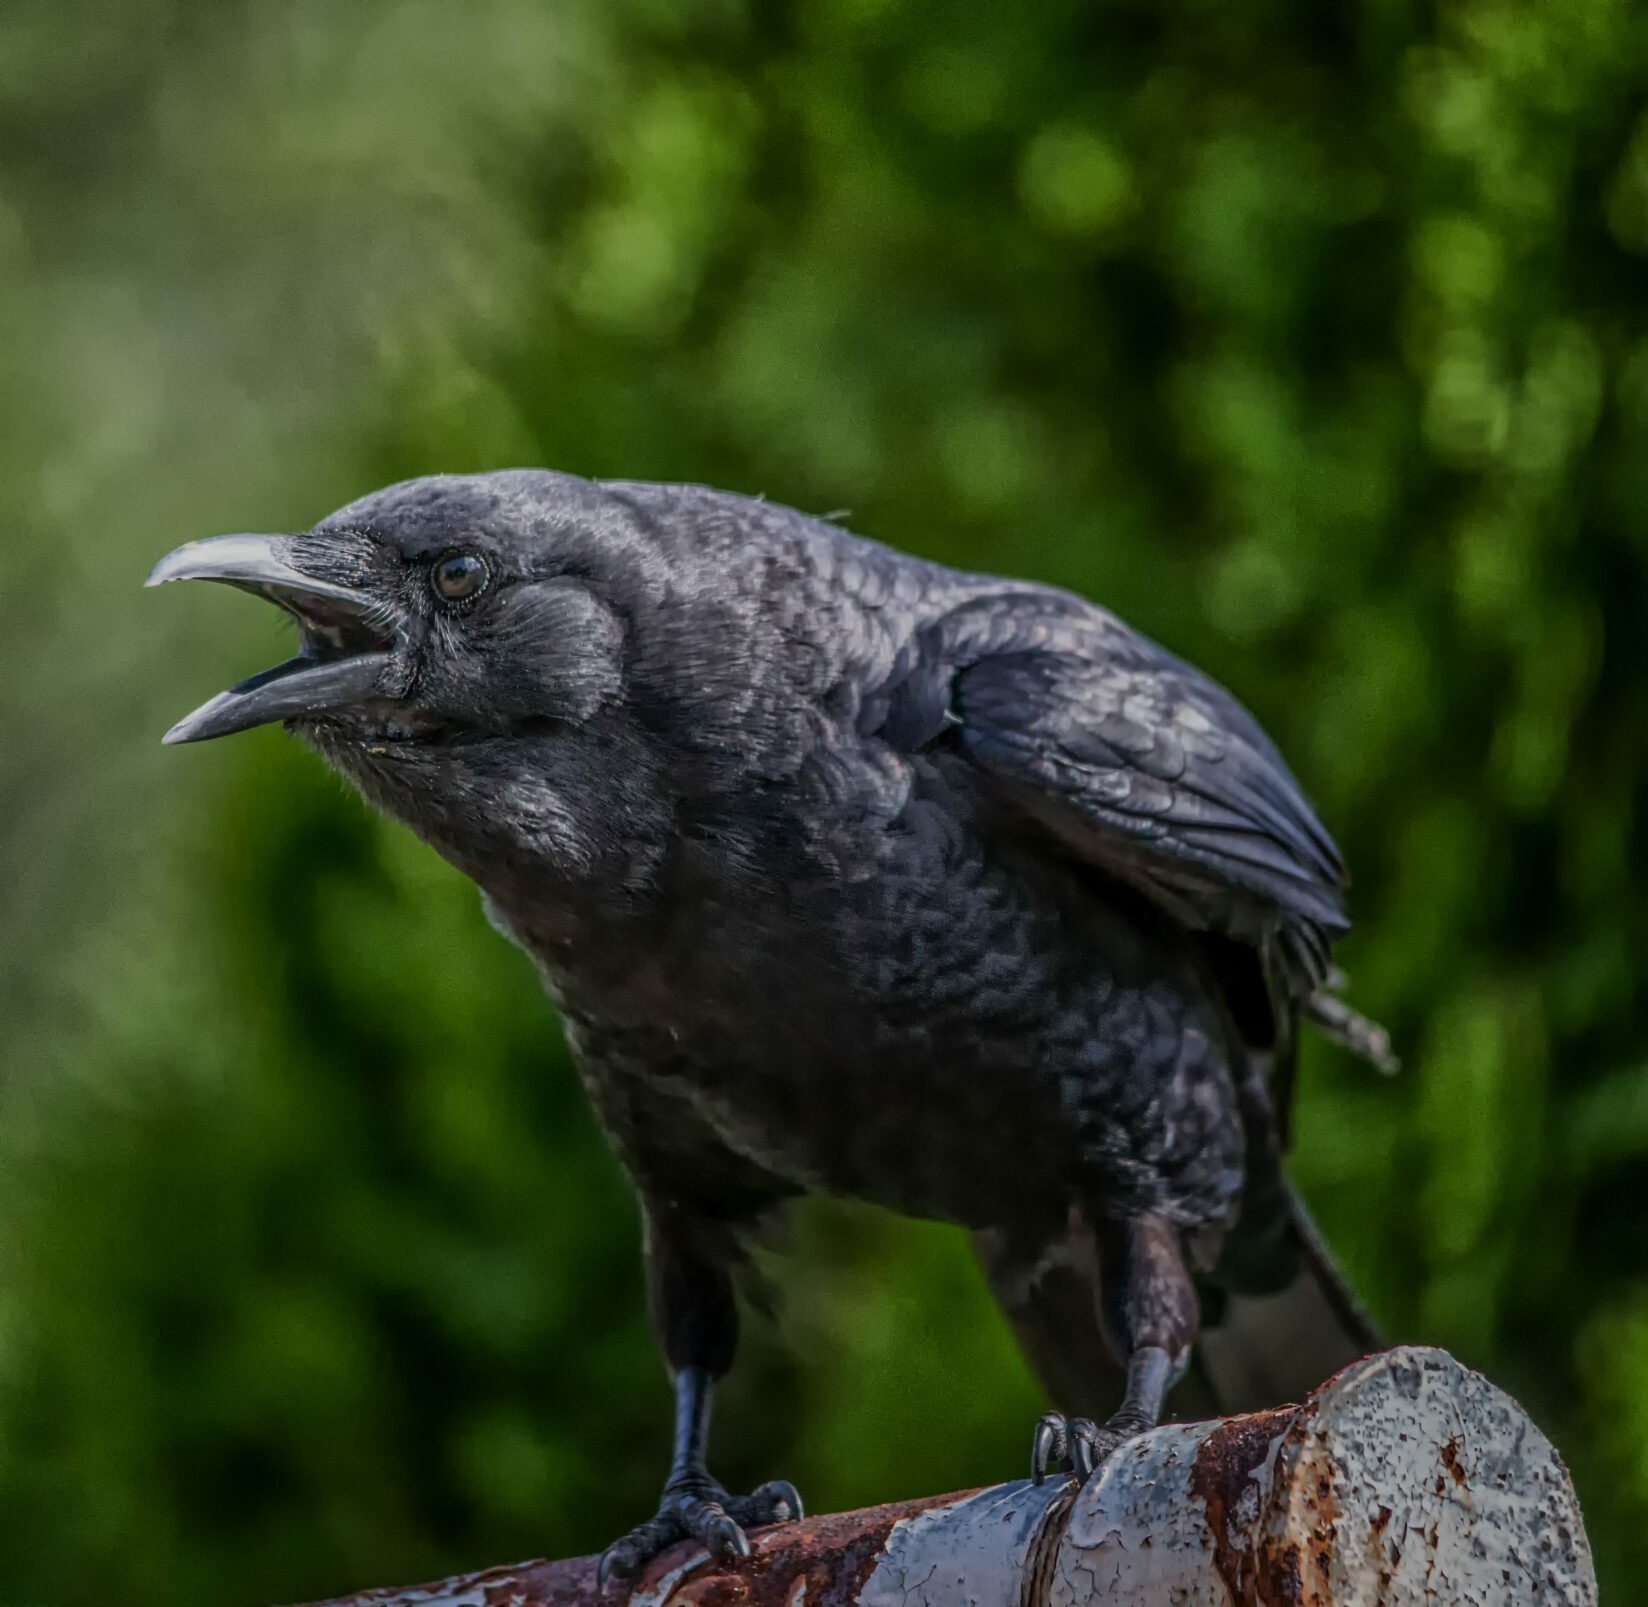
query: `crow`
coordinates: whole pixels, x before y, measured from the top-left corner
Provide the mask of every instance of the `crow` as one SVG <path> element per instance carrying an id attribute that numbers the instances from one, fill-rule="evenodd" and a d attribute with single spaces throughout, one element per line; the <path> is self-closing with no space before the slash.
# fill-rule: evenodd
<path id="1" fill-rule="evenodd" d="M 279 721 L 480 886 L 490 920 L 531 956 L 560 1012 L 586 1093 L 641 1199 L 651 1319 L 676 1389 L 675 1453 L 658 1512 L 603 1554 L 602 1580 L 633 1575 L 664 1546 L 691 1537 L 725 1560 L 750 1552 L 746 1529 L 801 1515 L 798 1492 L 782 1479 L 733 1497 L 705 1462 L 712 1392 L 735 1358 L 738 1275 L 762 1222 L 801 1194 L 852 1198 L 972 1230 L 991 1286 L 1057 1405 L 1033 1427 L 1032 1469 L 1086 1476 L 1125 1439 L 1159 1423 L 1170 1388 L 1204 1411 L 1278 1404 L 1376 1346 L 1376 1337 L 1282 1173 L 1291 1073 L 1301 1021 L 1312 1020 L 1370 1059 L 1389 1059 L 1386 1036 L 1338 999 L 1330 946 L 1346 929 L 1343 862 L 1275 747 L 1232 695 L 1092 602 L 1045 585 L 961 572 L 912 557 L 774 503 L 704 488 L 523 470 L 410 480 L 359 499 L 300 535 L 232 535 L 183 545 L 160 562 L 149 583 L 205 578 L 264 596 L 297 621 L 300 653 L 205 703 L 166 735 L 183 744 Z"/>

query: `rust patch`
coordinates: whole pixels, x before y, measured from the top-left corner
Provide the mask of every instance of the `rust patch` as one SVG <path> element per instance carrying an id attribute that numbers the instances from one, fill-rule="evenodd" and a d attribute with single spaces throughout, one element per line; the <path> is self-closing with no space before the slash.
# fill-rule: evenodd
<path id="1" fill-rule="evenodd" d="M 718 1570 L 696 1577 L 686 1577 L 667 1598 L 668 1607 L 738 1607 L 749 1600 L 749 1586 L 736 1572 Z"/>
<path id="2" fill-rule="evenodd" d="M 894 1526 L 908 1517 L 967 1499 L 968 1493 L 909 1501 L 862 1511 L 825 1515 L 752 1533 L 753 1556 L 681 1583 L 667 1599 L 664 1607 L 789 1607 L 799 1599 L 815 1607 L 848 1607 L 855 1602 L 881 1556 Z M 658 1559 L 636 1588 L 664 1576 L 691 1552 L 681 1548 Z"/>
<path id="3" fill-rule="evenodd" d="M 1468 1480 L 1459 1455 L 1459 1440 L 1456 1435 L 1446 1440 L 1440 1448 L 1441 1461 L 1456 1485 L 1463 1487 Z"/>
<path id="4" fill-rule="evenodd" d="M 311 1607 L 425 1607 L 451 1597 L 475 1599 L 477 1592 L 487 1607 L 569 1607 L 595 1599 L 596 1558 L 584 1558 L 555 1564 L 539 1560 L 497 1567 L 421 1586 L 368 1590 L 333 1602 L 315 1603 Z"/>
<path id="5" fill-rule="evenodd" d="M 1265 1547 L 1257 1570 L 1263 1594 L 1255 1599 L 1270 1607 L 1296 1607 L 1306 1601 L 1299 1552 L 1293 1546 Z"/>
<path id="6" fill-rule="evenodd" d="M 681 1575 L 662 1603 L 667 1607 L 852 1607 L 873 1570 L 895 1525 L 922 1512 L 960 1502 L 976 1492 L 960 1492 L 852 1512 L 820 1516 L 752 1532 L 752 1557 L 735 1563 L 715 1565 L 707 1560 Z M 418 1588 L 369 1591 L 310 1607 L 436 1607 L 448 1595 L 485 1602 L 486 1607 L 587 1607 L 602 1601 L 621 1607 L 645 1591 L 656 1589 L 693 1557 L 693 1548 L 682 1544 L 659 1556 L 638 1580 L 601 1598 L 596 1591 L 596 1557 L 497 1568 Z"/>
<path id="7" fill-rule="evenodd" d="M 1296 1409 L 1291 1407 L 1224 1421 L 1211 1432 L 1198 1448 L 1188 1484 L 1192 1494 L 1203 1503 L 1213 1544 L 1215 1565 L 1234 1603 L 1252 1607 L 1271 1598 L 1259 1595 L 1254 1549 L 1254 1530 L 1260 1507 L 1254 1477 L 1266 1461 L 1277 1438 L 1289 1428 Z M 1244 1495 L 1252 1510 L 1245 1510 Z"/>
<path id="8" fill-rule="evenodd" d="M 1032 1541 L 1026 1560 L 1020 1594 L 1020 1607 L 1045 1607 L 1051 1597 L 1059 1554 L 1073 1511 L 1077 1488 L 1072 1481 L 1070 1487 L 1048 1506 Z"/>
<path id="9" fill-rule="evenodd" d="M 1369 1569 L 1377 1576 L 1379 1583 L 1379 1600 L 1384 1600 L 1393 1580 L 1395 1568 L 1400 1559 L 1400 1550 L 1394 1543 L 1386 1545 L 1385 1536 L 1393 1516 L 1393 1509 L 1383 1504 L 1378 1504 L 1369 1523 L 1367 1547 Z"/>
<path id="10" fill-rule="evenodd" d="M 1336 1467 L 1330 1445 L 1301 1418 L 1292 1425 L 1278 1450 L 1276 1481 L 1271 1492 L 1272 1520 L 1259 1537 L 1257 1563 L 1258 1601 L 1266 1607 L 1333 1607 L 1332 1572 L 1338 1542 L 1337 1527 L 1341 1515 L 1336 1488 Z M 1281 1523 L 1273 1521 L 1279 1511 Z"/>

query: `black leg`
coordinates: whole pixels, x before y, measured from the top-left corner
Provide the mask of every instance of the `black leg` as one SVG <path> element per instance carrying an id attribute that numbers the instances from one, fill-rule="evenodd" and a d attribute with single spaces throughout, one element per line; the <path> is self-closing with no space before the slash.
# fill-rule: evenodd
<path id="1" fill-rule="evenodd" d="M 746 1529 L 802 1516 L 800 1495 L 787 1481 L 770 1481 L 748 1496 L 733 1497 L 708 1473 L 706 1452 L 714 1384 L 730 1367 L 736 1347 L 737 1315 L 728 1264 L 731 1238 L 717 1225 L 687 1218 L 674 1211 L 661 1209 L 648 1212 L 647 1249 L 650 1306 L 654 1327 L 674 1375 L 676 1403 L 673 1460 L 657 1514 L 606 1549 L 599 1568 L 599 1585 L 638 1573 L 658 1552 L 683 1539 L 695 1539 L 722 1561 L 750 1555 Z"/>
<path id="2" fill-rule="evenodd" d="M 675 1376 L 676 1411 L 673 1461 L 666 1489 L 675 1484 L 707 1475 L 707 1443 L 714 1379 L 706 1367 L 689 1366 L 681 1369 Z"/>
<path id="3" fill-rule="evenodd" d="M 1149 1217 L 1104 1223 L 1098 1234 L 1101 1290 L 1100 1314 L 1106 1340 L 1126 1370 L 1124 1400 L 1102 1426 L 1054 1411 L 1038 1421 L 1033 1441 L 1032 1476 L 1039 1483 L 1050 1463 L 1083 1481 L 1124 1441 L 1159 1424 L 1168 1393 L 1187 1368 L 1199 1318 L 1198 1299 L 1185 1266 L 1179 1232 L 1171 1225 Z"/>

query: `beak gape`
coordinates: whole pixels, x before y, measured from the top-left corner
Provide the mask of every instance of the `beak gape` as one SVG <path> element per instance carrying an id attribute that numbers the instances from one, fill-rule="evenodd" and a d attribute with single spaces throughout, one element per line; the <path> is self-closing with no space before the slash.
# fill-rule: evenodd
<path id="1" fill-rule="evenodd" d="M 366 593 L 306 573 L 290 560 L 291 537 L 240 534 L 187 543 L 162 559 L 146 581 L 149 586 L 194 579 L 222 582 L 268 599 L 293 616 L 303 637 L 301 655 L 244 681 L 215 697 L 176 724 L 163 739 L 169 744 L 208 740 L 276 721 L 319 715 L 383 697 L 394 659 L 392 633 L 370 622 L 382 608 Z"/>

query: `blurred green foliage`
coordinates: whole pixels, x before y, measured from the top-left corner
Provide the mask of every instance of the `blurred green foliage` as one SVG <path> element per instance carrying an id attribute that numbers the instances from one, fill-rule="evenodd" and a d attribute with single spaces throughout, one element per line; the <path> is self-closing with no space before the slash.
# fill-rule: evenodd
<path id="1" fill-rule="evenodd" d="M 275 733 L 163 757 L 155 738 L 191 702 L 268 659 L 277 629 L 254 602 L 139 592 L 147 563 L 181 538 L 229 528 L 294 528 L 393 477 L 523 463 L 760 490 L 923 553 L 1081 588 L 1224 678 L 1277 733 L 1356 868 L 1355 997 L 1395 1028 L 1409 1068 L 1384 1084 L 1317 1045 L 1305 1065 L 1296 1173 L 1392 1333 L 1446 1344 L 1520 1393 L 1575 1466 L 1611 1600 L 1648 1569 L 1648 1027 L 1640 1001 L 1648 933 L 1648 657 L 1641 640 L 1648 553 L 1648 56 L 1644 13 L 1620 0 L 966 4 L 966 0 L 480 0 L 337 6 L 314 0 L 14 0 L 0 19 L 0 490 L 4 540 L 0 1154 L 0 1603 L 254 1604 L 600 1544 L 648 1510 L 665 1459 L 667 1392 L 643 1326 L 633 1206 L 579 1096 L 528 966 L 487 929 L 471 889 Z M 720 1421 L 718 1467 L 730 1481 L 790 1474 L 820 1508 L 1016 1475 L 1038 1398 L 953 1233 L 828 1208 L 806 1211 L 772 1270 L 780 1316 L 756 1323 Z"/>

